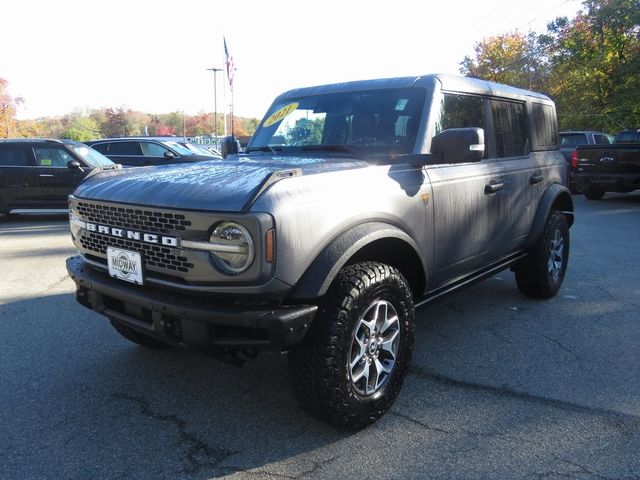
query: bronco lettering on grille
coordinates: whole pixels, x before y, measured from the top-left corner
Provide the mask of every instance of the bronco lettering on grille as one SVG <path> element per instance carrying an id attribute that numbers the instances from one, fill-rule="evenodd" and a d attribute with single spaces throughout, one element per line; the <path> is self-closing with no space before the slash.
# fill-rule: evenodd
<path id="1" fill-rule="evenodd" d="M 173 247 L 178 247 L 178 238 L 174 237 L 153 234 L 113 227 L 86 222 L 86 231 L 96 232 L 115 237 L 138 241 L 142 241 L 146 243 L 163 245 Z"/>

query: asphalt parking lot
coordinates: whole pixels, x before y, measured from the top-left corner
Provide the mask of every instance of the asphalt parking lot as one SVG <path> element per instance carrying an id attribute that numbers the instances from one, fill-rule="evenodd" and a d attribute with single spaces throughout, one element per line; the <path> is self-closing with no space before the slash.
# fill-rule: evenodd
<path id="1" fill-rule="evenodd" d="M 607 195 L 597 203 L 575 195 L 576 222 L 571 231 L 571 256 L 565 284 L 556 298 L 539 302 L 520 295 L 508 271 L 418 312 L 414 361 L 403 389 L 391 411 L 374 426 L 355 434 L 343 433 L 310 418 L 296 405 L 288 385 L 284 355 L 261 355 L 240 370 L 198 353 L 178 351 L 148 351 L 119 337 L 104 318 L 77 305 L 63 261 L 74 252 L 64 217 L 0 217 L 0 479 L 203 479 L 223 477 L 245 479 L 358 478 L 503 479 L 639 479 L 640 472 L 640 193 Z"/>

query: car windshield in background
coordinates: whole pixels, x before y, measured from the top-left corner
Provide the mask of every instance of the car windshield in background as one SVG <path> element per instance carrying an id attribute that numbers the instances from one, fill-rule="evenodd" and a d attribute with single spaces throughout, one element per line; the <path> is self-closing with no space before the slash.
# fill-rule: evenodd
<path id="1" fill-rule="evenodd" d="M 94 167 L 103 167 L 112 166 L 115 164 L 110 159 L 98 152 L 92 148 L 85 145 L 75 144 L 68 144 L 67 147 L 70 148 L 83 159 L 86 163 Z"/>
<path id="2" fill-rule="evenodd" d="M 576 147 L 579 145 L 584 145 L 588 143 L 586 136 L 586 134 L 580 133 L 572 133 L 570 134 L 560 134 L 561 142 L 561 147 Z"/>
<path id="3" fill-rule="evenodd" d="M 195 155 L 195 153 L 186 147 L 182 145 L 177 142 L 171 141 L 165 141 L 164 144 L 175 151 L 179 154 L 184 156 Z"/>
<path id="4" fill-rule="evenodd" d="M 204 148 L 194 144 L 186 143 L 187 144 L 182 144 L 182 145 L 190 150 L 195 154 L 199 155 L 215 157 L 217 155 L 215 155 L 210 151 Z"/>
<path id="5" fill-rule="evenodd" d="M 425 99 L 424 89 L 415 88 L 403 88 L 353 92 L 342 92 L 322 94 L 297 98 L 291 97 L 273 105 L 265 119 L 260 125 L 245 152 L 261 151 L 280 154 L 319 151 L 348 154 L 358 153 L 399 154 L 412 153 Z"/>

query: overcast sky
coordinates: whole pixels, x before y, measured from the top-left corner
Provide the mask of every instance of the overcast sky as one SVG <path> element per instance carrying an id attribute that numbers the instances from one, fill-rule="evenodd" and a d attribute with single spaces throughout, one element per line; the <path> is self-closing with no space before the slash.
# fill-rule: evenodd
<path id="1" fill-rule="evenodd" d="M 190 114 L 214 110 L 214 75 L 205 68 L 224 66 L 223 34 L 237 68 L 234 83 L 234 99 L 236 115 L 261 117 L 276 95 L 291 88 L 352 80 L 436 73 L 459 73 L 459 63 L 465 55 L 472 55 L 474 44 L 482 38 L 515 30 L 540 32 L 557 16 L 573 16 L 581 7 L 580 1 L 544 0 L 502 0 L 422 2 L 418 0 L 354 0 L 290 1 L 278 0 L 176 1 L 154 0 L 67 1 L 5 0 L 0 8 L 0 76 L 9 81 L 10 94 L 26 99 L 18 118 L 61 115 L 77 110 L 121 106 L 149 113 L 184 111 Z M 223 100 L 223 76 L 218 74 L 218 112 L 232 100 L 228 90 Z"/>

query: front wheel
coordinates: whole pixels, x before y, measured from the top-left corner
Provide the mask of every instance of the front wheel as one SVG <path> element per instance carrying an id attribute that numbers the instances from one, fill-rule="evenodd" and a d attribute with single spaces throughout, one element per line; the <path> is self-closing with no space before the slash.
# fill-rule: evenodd
<path id="1" fill-rule="evenodd" d="M 528 296 L 536 298 L 551 298 L 557 293 L 563 281 L 566 271 L 569 254 L 569 227 L 565 216 L 560 211 L 553 211 L 548 217 L 542 237 L 538 241 L 532 248 L 525 260 L 515 268 L 515 276 L 517 285 L 520 291 Z"/>
<path id="2" fill-rule="evenodd" d="M 288 361 L 294 392 L 302 407 L 317 418 L 344 429 L 357 430 L 372 424 L 389 409 L 400 390 L 410 362 L 413 346 L 414 310 L 412 295 L 406 280 L 398 270 L 387 265 L 371 262 L 348 266 L 342 269 L 321 301 L 317 315 L 302 343 L 289 352 Z"/>

